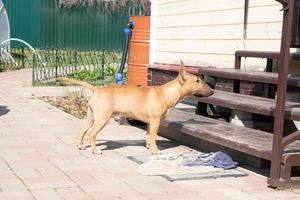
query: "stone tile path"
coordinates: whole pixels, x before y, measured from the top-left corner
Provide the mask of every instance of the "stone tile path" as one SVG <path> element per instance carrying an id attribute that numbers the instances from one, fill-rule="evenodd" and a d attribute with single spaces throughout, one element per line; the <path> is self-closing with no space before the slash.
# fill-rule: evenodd
<path id="1" fill-rule="evenodd" d="M 19 71 L 0 73 L 0 200 L 14 200 L 37 199 L 46 200 L 67 199 L 71 200 L 80 199 L 91 199 L 112 200 L 116 199 L 141 200 L 151 199 L 156 200 L 167 200 L 192 199 L 253 200 L 258 199 L 263 200 L 278 199 L 293 200 L 300 199 L 300 189 L 279 191 L 267 187 L 266 177 L 240 168 L 250 174 L 246 177 L 170 182 L 161 177 L 149 177 L 141 175 L 136 172 L 138 165 L 126 158 L 126 156 L 143 155 L 150 153 L 145 149 L 143 140 L 145 131 L 128 125 L 120 126 L 112 120 L 98 136 L 98 141 L 105 154 L 100 156 L 91 154 L 90 149 L 81 152 L 75 148 L 76 137 L 81 121 L 37 99 L 36 97 L 46 95 L 60 95 L 73 88 L 39 87 L 31 87 L 31 70 L 19 70 Z M 189 148 L 182 146 L 177 146 L 163 138 L 158 138 L 171 146 L 164 152 L 187 152 Z"/>

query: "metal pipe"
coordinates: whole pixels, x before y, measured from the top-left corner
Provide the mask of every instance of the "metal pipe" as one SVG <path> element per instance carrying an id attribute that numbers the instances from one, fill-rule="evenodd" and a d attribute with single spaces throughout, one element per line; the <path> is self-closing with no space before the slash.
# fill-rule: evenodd
<path id="1" fill-rule="evenodd" d="M 43 61 L 41 57 L 31 45 L 25 41 L 21 39 L 17 38 L 11 38 L 7 39 L 1 42 L 0 45 L 0 46 L 4 45 L 4 44 L 9 42 L 10 41 L 17 41 L 22 43 L 29 47 L 34 53 L 35 54 L 36 54 L 39 59 L 42 63 L 45 68 L 46 66 L 46 65 Z"/>
<path id="2" fill-rule="evenodd" d="M 0 54 L 1 56 L 1 52 L 2 52 L 8 56 L 15 64 L 17 67 L 18 65 L 18 64 L 15 60 L 11 55 L 11 54 L 7 52 L 4 48 L 0 47 Z"/>
<path id="3" fill-rule="evenodd" d="M 124 84 L 123 75 L 123 73 L 125 65 L 128 52 L 130 40 L 132 35 L 132 30 L 134 27 L 134 23 L 135 22 L 131 21 L 126 25 L 128 26 L 124 29 L 125 37 L 126 35 L 125 42 L 122 57 L 122 58 L 119 71 L 118 72 L 116 75 L 116 84 L 120 84 L 120 85 Z"/>

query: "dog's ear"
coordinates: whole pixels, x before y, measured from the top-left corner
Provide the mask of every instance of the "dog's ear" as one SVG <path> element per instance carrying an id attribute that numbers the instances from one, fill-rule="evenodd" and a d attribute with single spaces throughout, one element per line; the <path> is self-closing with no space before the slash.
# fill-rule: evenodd
<path id="1" fill-rule="evenodd" d="M 179 75 L 179 79 L 181 83 L 185 82 L 187 78 L 187 74 L 185 70 L 185 68 L 183 63 L 184 62 L 180 60 L 181 65 L 180 66 L 179 73 L 178 77 Z"/>

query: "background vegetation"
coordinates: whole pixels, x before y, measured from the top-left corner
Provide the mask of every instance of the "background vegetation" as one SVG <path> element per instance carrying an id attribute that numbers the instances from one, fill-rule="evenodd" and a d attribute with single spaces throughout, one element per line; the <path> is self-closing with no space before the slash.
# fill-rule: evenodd
<path id="1" fill-rule="evenodd" d="M 101 8 L 105 10 L 115 10 L 119 8 L 127 6 L 129 4 L 135 4 L 139 5 L 140 4 L 144 4 L 148 1 L 146 0 L 57 0 L 58 5 L 61 7 L 69 8 L 76 7 L 80 7 L 84 6 L 88 7 Z"/>

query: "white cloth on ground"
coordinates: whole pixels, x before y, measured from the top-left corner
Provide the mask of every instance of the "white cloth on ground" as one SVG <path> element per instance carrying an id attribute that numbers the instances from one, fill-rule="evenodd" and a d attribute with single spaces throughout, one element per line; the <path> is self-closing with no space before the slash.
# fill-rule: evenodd
<path id="1" fill-rule="evenodd" d="M 149 161 L 144 163 L 140 165 L 139 166 L 137 171 L 141 174 L 150 176 L 163 175 L 171 175 L 184 174 L 201 173 L 205 173 L 220 172 L 225 170 L 219 168 L 215 168 L 211 166 L 198 166 L 190 167 L 182 165 L 182 162 L 186 159 L 187 159 L 185 154 L 179 154 L 167 153 L 169 154 L 164 154 L 152 156 L 149 157 Z"/>

